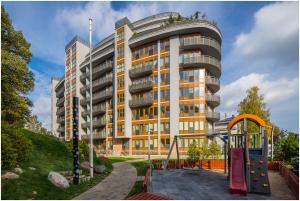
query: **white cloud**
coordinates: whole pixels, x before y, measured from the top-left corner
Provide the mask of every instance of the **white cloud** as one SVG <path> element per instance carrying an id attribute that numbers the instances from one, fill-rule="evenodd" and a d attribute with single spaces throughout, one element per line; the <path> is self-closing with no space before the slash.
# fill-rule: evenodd
<path id="1" fill-rule="evenodd" d="M 49 131 L 51 127 L 51 95 L 50 93 L 51 81 L 48 77 L 48 76 L 32 69 L 31 69 L 33 72 L 35 76 L 35 87 L 34 91 L 30 94 L 30 98 L 33 103 L 32 113 L 38 116 L 38 120 L 42 123 L 43 127 L 47 128 Z"/>
<path id="2" fill-rule="evenodd" d="M 114 10 L 110 2 L 88 2 L 83 8 L 81 7 L 63 9 L 58 11 L 55 20 L 71 30 L 76 33 L 85 37 L 88 35 L 88 19 L 91 18 L 93 19 L 93 32 L 98 40 L 103 38 L 113 33 L 114 29 L 115 22 L 120 19 L 126 16 L 131 20 L 134 21 L 153 14 L 157 12 L 158 8 L 157 3 L 132 3 L 127 7 L 121 10 Z"/>
<path id="3" fill-rule="evenodd" d="M 221 96 L 221 106 L 216 110 L 220 111 L 225 112 L 230 115 L 232 114 L 236 114 L 238 104 L 246 96 L 246 92 L 250 87 L 257 86 L 260 88 L 260 93 L 264 95 L 264 100 L 270 110 L 271 114 L 271 121 L 279 122 L 280 123 L 285 117 L 293 119 L 298 117 L 290 117 L 289 115 L 292 110 L 294 112 L 298 110 L 298 102 L 296 101 L 299 97 L 299 78 L 290 79 L 285 77 L 275 80 L 271 80 L 271 76 L 268 74 L 264 74 L 252 73 L 242 77 L 228 84 L 221 86 L 220 94 Z M 283 127 L 288 125 L 279 125 Z"/>
<path id="4" fill-rule="evenodd" d="M 266 61 L 273 62 L 278 65 L 284 64 L 284 66 L 294 64 L 298 64 L 298 47 L 299 39 L 298 2 L 280 2 L 271 4 L 261 8 L 254 14 L 254 25 L 248 33 L 242 33 L 238 35 L 234 45 L 234 51 L 235 55 L 240 55 L 243 59 L 247 59 L 248 62 L 253 63 L 257 62 L 261 60 Z"/>

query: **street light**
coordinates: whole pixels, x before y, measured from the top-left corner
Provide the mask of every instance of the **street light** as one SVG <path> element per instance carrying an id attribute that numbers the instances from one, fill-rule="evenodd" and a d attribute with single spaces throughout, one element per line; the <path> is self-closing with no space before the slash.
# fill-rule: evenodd
<path id="1" fill-rule="evenodd" d="M 92 44 L 91 46 L 92 40 L 92 20 L 93 19 L 89 18 L 89 57 L 90 75 L 90 88 L 89 86 L 90 94 L 90 154 L 89 158 L 90 162 L 90 177 L 93 178 L 93 125 L 92 108 L 92 69 L 91 56 L 91 52 Z"/>

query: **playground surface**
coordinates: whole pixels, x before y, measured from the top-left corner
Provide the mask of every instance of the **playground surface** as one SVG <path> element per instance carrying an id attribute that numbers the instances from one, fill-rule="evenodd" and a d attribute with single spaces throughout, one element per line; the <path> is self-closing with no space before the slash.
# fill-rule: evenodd
<path id="1" fill-rule="evenodd" d="M 271 191 L 271 195 L 265 195 L 249 193 L 245 196 L 236 194 L 231 194 L 229 191 L 229 182 L 226 175 L 221 171 L 213 171 L 209 170 L 195 171 L 196 172 L 179 169 L 171 169 L 167 170 L 153 170 L 152 181 L 149 190 L 150 192 L 167 196 L 172 199 L 177 200 L 211 199 L 220 200 L 237 200 L 242 199 L 249 200 L 247 199 L 254 200 L 270 199 L 275 200 L 290 200 L 295 198 L 283 179 L 278 172 L 273 171 L 269 171 L 269 176 Z"/>

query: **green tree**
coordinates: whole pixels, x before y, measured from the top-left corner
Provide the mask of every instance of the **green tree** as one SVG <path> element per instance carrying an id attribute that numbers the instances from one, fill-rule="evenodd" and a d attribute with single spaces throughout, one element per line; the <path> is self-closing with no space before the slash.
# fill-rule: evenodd
<path id="1" fill-rule="evenodd" d="M 216 141 L 217 140 L 213 140 L 209 147 L 209 149 L 212 159 L 216 159 L 220 157 L 221 153 L 221 150 L 219 146 Z"/>
<path id="2" fill-rule="evenodd" d="M 2 39 L 1 47 L 1 61 L 2 59 L 1 68 L 1 75 L 2 83 L 1 90 L 2 106 L 1 104 L 2 119 L 12 125 L 23 126 L 26 116 L 29 116 L 30 112 L 29 107 L 33 105 L 26 96 L 34 87 L 34 78 L 33 74 L 29 69 L 27 65 L 30 61 L 32 55 L 30 51 L 30 44 L 26 40 L 23 35 L 21 31 L 16 31 L 13 26 L 10 18 L 8 14 L 5 10 L 4 6 L 1 6 L 1 41 Z"/>
<path id="3" fill-rule="evenodd" d="M 292 158 L 299 157 L 299 141 L 298 134 L 290 132 L 288 132 L 285 136 L 278 140 L 274 147 L 274 156 L 275 160 L 286 161 L 284 162 L 290 163 Z"/>
<path id="4" fill-rule="evenodd" d="M 199 147 L 196 141 L 194 140 L 192 144 L 189 145 L 188 150 L 188 160 L 190 160 L 193 164 L 197 161 L 199 161 L 200 157 L 200 152 Z"/>
<path id="5" fill-rule="evenodd" d="M 33 132 L 37 133 L 48 134 L 48 130 L 43 127 L 41 122 L 39 121 L 37 116 L 35 115 L 31 115 L 30 117 L 26 118 L 26 122 L 24 126 L 24 128 L 25 128 Z"/>
<path id="6" fill-rule="evenodd" d="M 264 99 L 263 95 L 260 95 L 259 92 L 259 88 L 256 86 L 253 87 L 247 90 L 247 96 L 239 103 L 238 108 L 238 113 L 241 114 L 246 114 L 244 113 L 250 114 L 254 114 L 263 119 L 264 121 L 269 122 L 270 114 L 269 110 L 267 109 L 266 108 L 266 104 L 264 103 Z M 248 132 L 251 133 L 258 132 L 258 128 L 255 123 L 252 122 L 248 122 Z"/>

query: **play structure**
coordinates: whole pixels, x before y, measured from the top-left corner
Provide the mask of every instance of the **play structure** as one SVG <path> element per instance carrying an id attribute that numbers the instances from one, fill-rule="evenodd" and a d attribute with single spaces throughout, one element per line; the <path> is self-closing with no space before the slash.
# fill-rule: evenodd
<path id="1" fill-rule="evenodd" d="M 237 116 L 230 121 L 227 126 L 228 130 L 228 153 L 229 173 L 228 173 L 230 185 L 230 193 L 237 193 L 246 195 L 248 192 L 266 194 L 270 194 L 270 188 L 268 176 L 268 137 L 267 130 L 270 128 L 266 124 L 264 120 L 255 115 L 251 114 L 244 114 Z M 259 133 L 249 133 L 247 130 L 248 121 L 254 122 L 259 128 Z M 238 122 L 242 122 L 241 129 L 238 129 L 239 133 L 234 133 L 230 131 Z"/>
<path id="2" fill-rule="evenodd" d="M 246 195 L 249 192 L 263 194 L 271 194 L 268 176 L 268 136 L 271 132 L 272 126 L 267 125 L 266 122 L 257 116 L 252 114 L 243 114 L 237 116 L 230 121 L 227 126 L 228 131 L 227 136 L 221 133 L 205 134 L 199 134 L 183 135 L 179 136 L 175 135 L 167 158 L 163 163 L 164 170 L 166 169 L 173 149 L 176 147 L 177 163 L 179 165 L 180 154 L 179 156 L 178 138 L 190 136 L 203 136 L 209 139 L 217 137 L 221 139 L 224 143 L 224 172 L 226 175 L 226 161 L 228 157 L 228 175 L 230 192 Z M 250 133 L 247 131 L 248 121 L 254 122 L 257 126 L 259 131 L 256 133 Z M 239 122 L 241 127 L 234 132 L 231 129 L 238 124 Z"/>

